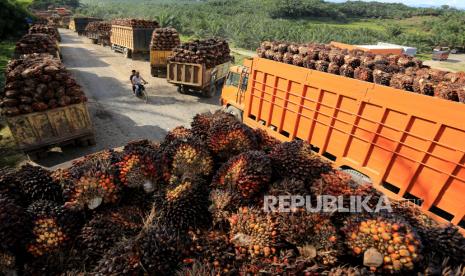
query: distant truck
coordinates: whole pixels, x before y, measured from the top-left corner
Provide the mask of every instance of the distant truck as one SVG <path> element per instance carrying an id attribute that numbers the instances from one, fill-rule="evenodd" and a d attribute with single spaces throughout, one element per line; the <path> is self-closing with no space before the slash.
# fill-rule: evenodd
<path id="1" fill-rule="evenodd" d="M 334 166 L 373 183 L 373 186 L 390 197 L 401 200 L 415 200 L 426 214 L 442 222 L 451 222 L 465 232 L 465 120 L 465 104 L 408 92 L 389 87 L 256 57 L 252 60 L 244 60 L 244 66 L 235 66 L 231 68 L 221 93 L 221 103 L 226 110 L 250 127 L 263 129 L 270 135 L 282 141 L 298 139 L 308 142 L 316 153 L 332 161 Z"/>
<path id="2" fill-rule="evenodd" d="M 211 97 L 220 92 L 224 83 L 225 77 L 227 76 L 231 62 L 227 62 L 216 66 L 212 68 L 206 68 L 205 64 L 182 63 L 178 62 L 168 62 L 167 69 L 167 80 L 168 82 L 177 86 L 180 93 L 188 93 L 191 91 L 200 92 L 206 97 Z"/>
<path id="3" fill-rule="evenodd" d="M 68 144 L 87 145 L 95 145 L 94 131 L 86 103 L 80 103 L 63 107 L 48 110 L 41 112 L 36 112 L 6 118 L 7 123 L 17 144 L 18 148 L 33 158 L 37 158 L 49 148 L 57 146 L 63 146 Z"/>
<path id="4" fill-rule="evenodd" d="M 449 47 L 437 47 L 433 49 L 432 58 L 433 60 L 437 60 L 442 61 L 447 60 L 449 57 L 450 52 L 451 52 Z"/>
<path id="5" fill-rule="evenodd" d="M 150 59 L 151 75 L 154 77 L 166 77 L 167 73 L 168 56 L 169 57 L 173 52 L 172 51 L 168 51 L 151 49 L 150 52 Z"/>
<path id="6" fill-rule="evenodd" d="M 84 35 L 85 33 L 85 28 L 86 28 L 88 23 L 96 21 L 101 21 L 103 20 L 98 18 L 82 17 L 75 17 L 70 20 L 69 30 L 70 29 L 78 33 L 78 35 Z"/>
<path id="7" fill-rule="evenodd" d="M 116 25 L 112 25 L 110 39 L 112 50 L 123 53 L 125 57 L 129 58 L 133 58 L 139 55 L 144 57 L 148 56 L 150 51 L 149 46 L 151 42 L 152 33 L 155 27 L 151 28 L 144 28 L 125 26 Z"/>

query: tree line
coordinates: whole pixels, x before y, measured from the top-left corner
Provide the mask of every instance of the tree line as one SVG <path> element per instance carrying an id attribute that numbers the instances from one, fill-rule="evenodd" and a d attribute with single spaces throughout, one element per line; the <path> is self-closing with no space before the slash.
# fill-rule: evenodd
<path id="1" fill-rule="evenodd" d="M 222 0 L 184 1 L 154 0 L 150 2 L 140 0 L 126 1 L 98 0 L 83 0 L 84 4 L 77 11 L 81 14 L 109 19 L 123 17 L 145 18 L 158 20 L 162 26 L 173 26 L 183 35 L 202 38 L 214 36 L 226 38 L 235 46 L 254 50 L 262 40 L 283 40 L 299 42 L 312 41 L 322 43 L 334 41 L 357 44 L 375 43 L 381 41 L 409 45 L 429 53 L 434 46 L 441 45 L 453 47 L 464 47 L 465 32 L 463 32 L 465 13 L 448 7 L 423 9 L 409 7 L 402 4 L 391 4 L 372 2 L 351 1 L 344 3 L 330 3 L 320 0 Z M 373 20 L 404 18 L 428 15 L 421 29 L 409 30 L 398 24 L 390 24 L 380 28 L 348 27 L 343 24 L 316 24 L 312 22 L 329 20 L 350 23 L 360 19 L 377 18 Z"/>

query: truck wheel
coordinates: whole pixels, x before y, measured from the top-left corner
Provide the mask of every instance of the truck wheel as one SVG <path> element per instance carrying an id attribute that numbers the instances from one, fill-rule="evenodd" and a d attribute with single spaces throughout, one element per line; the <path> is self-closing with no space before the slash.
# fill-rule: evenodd
<path id="1" fill-rule="evenodd" d="M 125 58 L 131 58 L 132 54 L 130 49 L 126 48 L 124 48 L 123 53 Z"/>
<path id="2" fill-rule="evenodd" d="M 228 106 L 226 110 L 226 112 L 234 116 L 238 121 L 242 122 L 242 111 L 241 111 L 237 108 L 233 106 Z"/>
<path id="3" fill-rule="evenodd" d="M 210 85 L 210 86 L 204 89 L 203 91 L 203 95 L 208 98 L 210 98 L 214 96 L 215 96 L 216 92 L 216 85 Z"/>
<path id="4" fill-rule="evenodd" d="M 358 171 L 351 168 L 341 168 L 342 171 L 350 175 L 353 181 L 358 184 L 360 185 L 368 183 L 371 184 L 372 182 L 372 181 L 369 177 L 362 173 L 358 172 Z"/>

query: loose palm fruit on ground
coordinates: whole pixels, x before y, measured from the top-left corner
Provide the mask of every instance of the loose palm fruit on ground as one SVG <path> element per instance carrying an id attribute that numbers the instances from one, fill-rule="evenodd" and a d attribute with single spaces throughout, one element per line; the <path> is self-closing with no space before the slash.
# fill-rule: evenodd
<path id="1" fill-rule="evenodd" d="M 271 136 L 264 130 L 260 128 L 257 128 L 253 130 L 257 139 L 258 149 L 264 151 L 264 152 L 268 152 L 272 150 L 275 146 L 281 143 L 280 141 L 275 138 Z"/>

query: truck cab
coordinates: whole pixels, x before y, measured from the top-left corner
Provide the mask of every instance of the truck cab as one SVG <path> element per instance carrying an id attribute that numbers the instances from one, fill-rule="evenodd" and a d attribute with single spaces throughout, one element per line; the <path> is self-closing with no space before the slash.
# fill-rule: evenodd
<path id="1" fill-rule="evenodd" d="M 242 121 L 242 116 L 244 108 L 245 94 L 247 88 L 249 77 L 249 69 L 251 64 L 251 60 L 244 60 L 244 65 L 238 65 L 230 67 L 225 83 L 222 89 L 220 104 L 224 107 L 225 111 L 233 115 L 240 121 Z"/>

